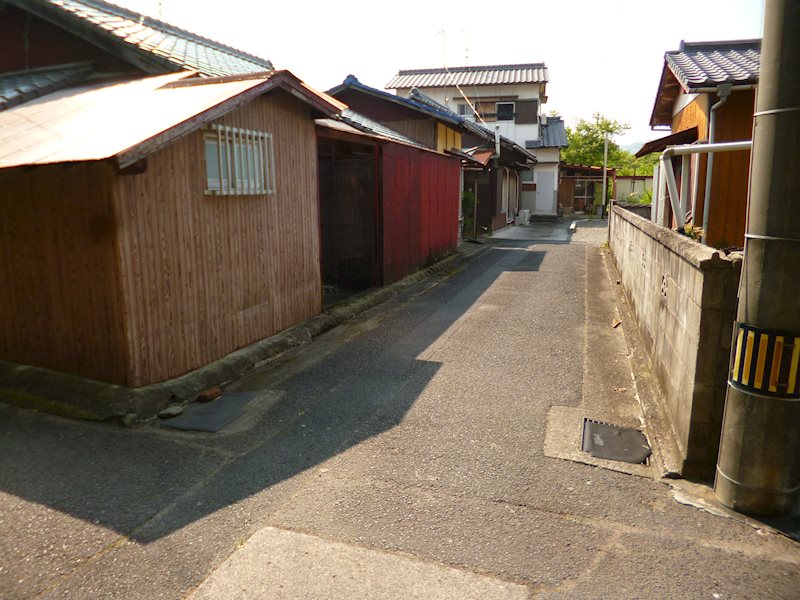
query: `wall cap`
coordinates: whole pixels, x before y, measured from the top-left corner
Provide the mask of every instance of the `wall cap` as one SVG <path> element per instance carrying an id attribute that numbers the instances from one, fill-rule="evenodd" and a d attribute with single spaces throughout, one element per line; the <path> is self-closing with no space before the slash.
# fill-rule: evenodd
<path id="1" fill-rule="evenodd" d="M 675 231 L 656 224 L 630 211 L 614 206 L 611 211 L 615 217 L 624 220 L 679 256 L 697 268 L 703 270 L 725 270 L 737 267 L 742 259 L 742 253 L 733 253 L 729 256 L 718 250 L 702 244 Z"/>

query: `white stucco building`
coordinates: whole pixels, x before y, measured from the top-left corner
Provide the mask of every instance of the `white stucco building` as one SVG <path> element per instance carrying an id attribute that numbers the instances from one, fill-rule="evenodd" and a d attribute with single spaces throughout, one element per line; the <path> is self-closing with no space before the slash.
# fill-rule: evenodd
<path id="1" fill-rule="evenodd" d="M 549 72 L 543 63 L 406 70 L 401 70 L 385 87 L 407 98 L 415 88 L 465 118 L 478 122 L 532 152 L 538 161 L 532 172 L 523 174 L 523 182 L 535 182 L 535 192 L 523 185 L 521 208 L 530 210 L 532 215 L 551 216 L 558 214 L 558 172 L 559 150 L 567 145 L 564 123 L 559 117 L 542 117 L 542 104 L 547 102 L 546 87 Z"/>

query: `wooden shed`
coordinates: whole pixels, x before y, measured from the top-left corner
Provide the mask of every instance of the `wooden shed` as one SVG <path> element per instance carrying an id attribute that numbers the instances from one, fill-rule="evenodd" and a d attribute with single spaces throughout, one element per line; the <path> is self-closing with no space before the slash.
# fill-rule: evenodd
<path id="1" fill-rule="evenodd" d="M 186 72 L 62 90 L 0 112 L 0 324 L 0 359 L 45 367 L 134 388 L 178 376 L 321 312 L 317 156 L 314 118 L 334 114 L 342 106 L 284 71 L 240 77 L 196 78 Z"/>
<path id="2" fill-rule="evenodd" d="M 458 230 L 460 158 L 432 151 L 399 134 L 350 111 L 345 112 L 347 122 L 319 120 L 317 125 L 320 167 L 320 203 L 323 283 L 337 289 L 355 291 L 396 281 L 457 249 Z"/>

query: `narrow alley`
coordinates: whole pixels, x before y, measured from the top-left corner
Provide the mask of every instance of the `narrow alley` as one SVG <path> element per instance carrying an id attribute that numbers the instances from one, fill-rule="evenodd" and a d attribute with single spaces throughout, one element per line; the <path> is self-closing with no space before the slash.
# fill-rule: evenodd
<path id="1" fill-rule="evenodd" d="M 446 271 L 407 288 L 402 294 L 281 357 L 235 384 L 235 390 L 257 393 L 242 417 L 218 433 L 179 432 L 156 422 L 127 430 L 114 424 L 71 421 L 0 404 L 0 598 L 642 598 L 796 598 L 800 583 L 800 547 L 785 536 L 676 502 L 668 485 L 659 479 L 657 439 L 650 465 L 616 466 L 581 459 L 579 424 L 583 415 L 641 428 L 641 414 L 622 326 L 611 327 L 617 314 L 614 278 L 603 249 L 605 228 L 580 227 L 571 235 L 565 222 L 527 228 L 513 239 L 495 239 Z"/>

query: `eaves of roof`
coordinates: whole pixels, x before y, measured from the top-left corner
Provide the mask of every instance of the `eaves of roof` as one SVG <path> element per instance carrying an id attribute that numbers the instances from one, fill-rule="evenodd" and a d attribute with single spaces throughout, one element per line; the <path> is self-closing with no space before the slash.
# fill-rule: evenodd
<path id="1" fill-rule="evenodd" d="M 746 89 L 758 84 L 760 68 L 760 39 L 730 41 L 686 43 L 682 42 L 679 50 L 666 52 L 662 72 L 650 120 L 651 127 L 670 125 L 672 120 L 672 107 L 676 98 L 682 93 L 714 92 L 720 84 L 729 84 L 734 89 Z"/>
<path id="2" fill-rule="evenodd" d="M 3 0 L 17 7 L 85 39 L 128 62 L 147 73 L 155 74 L 190 69 L 206 76 L 240 75 L 248 73 L 270 71 L 274 68 L 271 62 L 133 11 L 99 0 Z"/>
<path id="3" fill-rule="evenodd" d="M 424 88 L 430 87 L 497 85 L 538 83 L 547 83 L 549 78 L 548 71 L 544 63 L 518 64 L 431 68 L 423 69 L 402 70 L 386 84 L 387 89 L 406 89 L 416 87 Z"/>
<path id="4" fill-rule="evenodd" d="M 689 144 L 698 140 L 698 128 L 697 126 L 647 142 L 635 153 L 635 157 L 639 158 L 654 152 L 661 152 L 670 146 Z"/>
<path id="5" fill-rule="evenodd" d="M 125 168 L 186 134 L 272 90 L 281 89 L 304 101 L 324 116 L 338 115 L 339 105 L 328 102 L 325 95 L 313 91 L 286 70 L 239 77 L 197 78 L 193 72 L 182 72 L 113 83 L 108 82 L 60 90 L 0 113 L 0 168 L 113 159 L 119 168 Z"/>
<path id="6" fill-rule="evenodd" d="M 354 75 L 348 75 L 345 79 L 342 84 L 331 89 L 327 93 L 335 97 L 342 92 L 349 89 L 359 91 L 366 94 L 419 112 L 450 125 L 461 126 L 463 119 L 459 119 L 458 115 L 432 107 L 427 104 L 383 91 L 361 83 Z"/>

